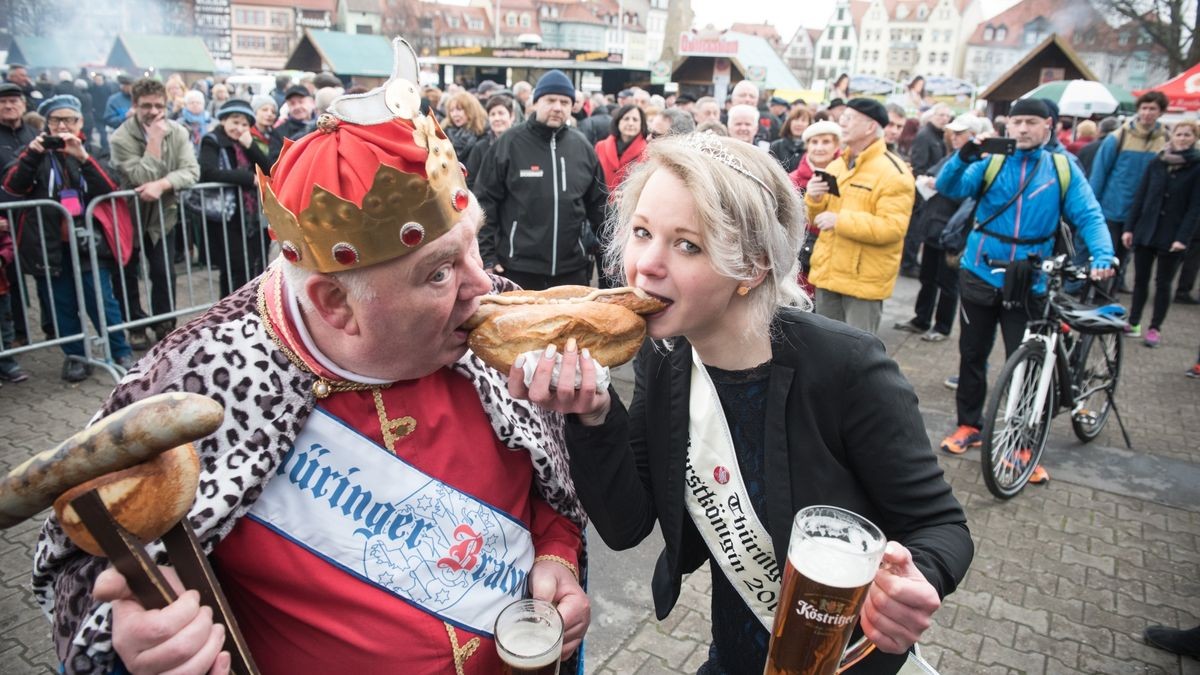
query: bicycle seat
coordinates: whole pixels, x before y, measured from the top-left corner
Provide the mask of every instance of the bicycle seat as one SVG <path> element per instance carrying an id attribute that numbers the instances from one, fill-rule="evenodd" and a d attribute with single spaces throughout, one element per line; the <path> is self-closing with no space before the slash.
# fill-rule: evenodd
<path id="1" fill-rule="evenodd" d="M 1127 313 L 1124 307 L 1116 303 L 1112 303 L 1100 306 L 1087 305 L 1062 297 L 1056 299 L 1055 304 L 1063 319 L 1071 328 L 1083 333 L 1096 334 L 1102 334 L 1122 332 L 1126 324 Z"/>

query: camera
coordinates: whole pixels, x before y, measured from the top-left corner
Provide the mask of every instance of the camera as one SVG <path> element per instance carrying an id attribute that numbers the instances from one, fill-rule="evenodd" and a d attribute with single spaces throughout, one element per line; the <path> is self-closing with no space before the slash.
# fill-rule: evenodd
<path id="1" fill-rule="evenodd" d="M 66 143 L 62 138 L 52 135 L 44 135 L 42 138 L 42 145 L 45 150 L 60 150 L 65 148 Z"/>

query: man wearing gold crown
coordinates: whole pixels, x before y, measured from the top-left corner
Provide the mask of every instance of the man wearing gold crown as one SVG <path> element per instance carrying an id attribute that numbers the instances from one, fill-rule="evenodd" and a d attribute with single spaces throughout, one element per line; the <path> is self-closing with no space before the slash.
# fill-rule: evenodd
<path id="1" fill-rule="evenodd" d="M 408 44 L 397 38 L 394 77 L 373 92 L 337 99 L 315 133 L 285 147 L 269 178 L 260 177 L 264 208 L 283 253 L 267 272 L 161 342 L 119 385 L 101 410 L 104 415 L 154 393 L 181 390 L 211 396 L 226 406 L 225 422 L 216 433 L 195 443 L 201 458 L 201 484 L 189 516 L 262 673 L 337 672 L 490 673 L 501 669 L 490 632 L 501 608 L 526 594 L 555 602 L 564 620 L 564 657 L 576 650 L 589 622 L 589 603 L 578 581 L 585 519 L 567 471 L 560 417 L 509 398 L 503 377 L 468 352 L 461 324 L 477 309 L 480 295 L 512 286 L 484 273 L 475 238 L 482 214 L 468 192 L 451 144 L 433 120 L 419 113 L 416 58 Z M 121 575 L 73 546 L 52 516 L 43 527 L 34 565 L 34 593 L 54 624 L 54 642 L 65 672 L 224 672 L 231 659 L 221 649 L 223 630 L 189 592 L 162 611 L 146 611 L 133 599 Z M 166 561 L 158 544 L 149 548 L 160 564 Z"/>

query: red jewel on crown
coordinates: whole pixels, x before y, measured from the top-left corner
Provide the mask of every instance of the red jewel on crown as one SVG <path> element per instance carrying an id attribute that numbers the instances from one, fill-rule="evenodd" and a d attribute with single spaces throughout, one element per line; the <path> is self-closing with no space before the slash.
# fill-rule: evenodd
<path id="1" fill-rule="evenodd" d="M 454 193 L 452 199 L 452 205 L 456 211 L 461 212 L 465 210 L 469 205 L 469 197 L 466 191 L 462 189 L 457 189 Z"/>
<path id="2" fill-rule="evenodd" d="M 286 241 L 281 244 L 281 255 L 289 262 L 294 264 L 299 262 L 301 258 L 301 252 L 291 241 Z"/>
<path id="3" fill-rule="evenodd" d="M 332 249 L 332 254 L 335 260 L 340 264 L 344 266 L 351 266 L 359 263 L 359 253 L 353 245 L 345 242 L 341 242 L 334 245 Z"/>
<path id="4" fill-rule="evenodd" d="M 468 177 L 468 172 L 469 174 L 467 167 L 461 162 L 459 162 L 459 167 L 461 171 L 464 178 L 464 179 Z"/>
<path id="5" fill-rule="evenodd" d="M 401 227 L 400 234 L 400 238 L 403 244 L 411 248 L 420 244 L 423 240 L 425 233 L 423 226 L 415 222 L 408 222 Z"/>

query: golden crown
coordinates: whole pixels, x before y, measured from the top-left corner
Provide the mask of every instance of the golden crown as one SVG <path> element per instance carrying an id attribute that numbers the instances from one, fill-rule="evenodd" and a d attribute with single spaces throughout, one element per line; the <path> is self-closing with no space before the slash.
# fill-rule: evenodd
<path id="1" fill-rule="evenodd" d="M 419 96 L 416 85 L 416 56 L 409 45 L 398 37 L 393 43 L 396 60 L 391 79 L 369 93 L 338 97 L 318 122 L 318 133 L 337 133 L 341 122 L 363 125 L 386 124 L 411 125 L 413 142 L 427 151 L 424 177 L 380 162 L 370 188 L 358 205 L 314 183 L 307 206 L 296 215 L 280 203 L 269 179 L 259 171 L 261 201 L 274 239 L 280 243 L 282 256 L 294 265 L 319 272 L 334 272 L 365 267 L 407 254 L 451 230 L 471 203 L 463 173 L 452 144 L 431 116 L 419 113 Z"/>

